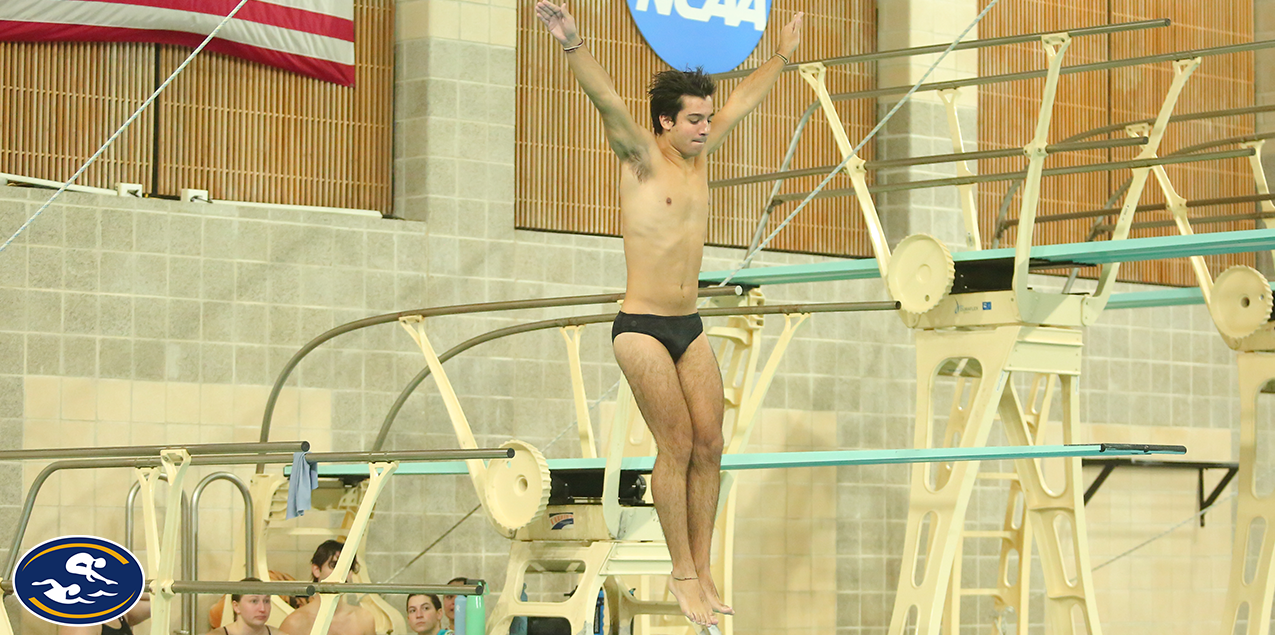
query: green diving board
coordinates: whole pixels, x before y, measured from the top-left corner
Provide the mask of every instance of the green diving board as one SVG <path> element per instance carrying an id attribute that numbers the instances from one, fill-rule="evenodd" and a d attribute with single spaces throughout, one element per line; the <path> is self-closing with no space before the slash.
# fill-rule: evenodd
<path id="1" fill-rule="evenodd" d="M 1275 228 L 1190 235 L 1136 238 L 1119 241 L 1105 241 L 1036 246 L 1031 251 L 1032 265 L 1093 265 L 1268 250 L 1275 248 Z M 879 274 L 875 258 L 809 264 L 745 269 L 735 274 L 730 282 L 746 285 L 784 284 L 877 278 Z M 957 252 L 952 255 L 956 263 L 963 263 L 1014 258 L 1014 248 Z M 700 283 L 719 284 L 731 272 L 727 271 L 701 272 Z M 1115 307 L 1121 294 L 1112 297 L 1109 307 Z"/>
<path id="2" fill-rule="evenodd" d="M 1130 292 L 1113 294 L 1106 308 L 1111 309 L 1124 309 L 1187 305 L 1204 305 L 1203 295 L 1198 287 L 1187 287 L 1185 288 L 1169 288 L 1138 292 Z M 1271 283 L 1272 289 L 1275 292 L 1275 283 Z"/>
<path id="3" fill-rule="evenodd" d="M 1167 454 L 1184 455 L 1187 448 L 1179 445 L 1119 444 L 1098 443 L 1023 447 L 1016 446 L 886 450 L 856 450 L 725 454 L 722 458 L 722 470 L 774 469 L 937 462 L 1085 457 L 1141 456 Z M 465 462 L 412 462 L 400 464 L 396 475 L 459 475 L 468 473 Z M 368 467 L 356 464 L 319 464 L 319 476 L 329 477 L 368 476 Z M 606 462 L 603 458 L 585 459 L 549 459 L 550 470 L 604 469 Z M 654 457 L 625 457 L 620 469 L 648 472 L 654 467 Z"/>

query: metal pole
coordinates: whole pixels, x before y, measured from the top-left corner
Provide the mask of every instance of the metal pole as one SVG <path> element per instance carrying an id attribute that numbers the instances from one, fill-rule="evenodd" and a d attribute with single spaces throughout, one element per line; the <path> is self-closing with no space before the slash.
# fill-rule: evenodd
<path id="1" fill-rule="evenodd" d="M 136 458 L 75 459 L 50 463 L 35 477 L 26 496 L 4 571 L 12 572 L 21 553 L 20 549 L 38 493 L 50 476 L 60 470 L 76 469 L 153 467 L 160 464 L 160 458 Z M 513 450 L 508 448 L 494 449 L 415 451 L 364 453 L 313 453 L 308 456 L 317 461 L 333 463 L 343 462 L 406 461 L 436 461 L 509 458 L 513 457 Z M 246 465 L 256 463 L 289 464 L 295 459 L 293 454 L 249 455 L 199 456 L 191 457 L 191 465 Z"/>
<path id="2" fill-rule="evenodd" d="M 177 445 L 119 446 L 80 448 L 58 448 L 0 451 L 0 461 L 35 460 L 43 459 L 54 460 L 65 460 L 85 458 L 138 458 L 156 456 L 163 450 L 183 448 L 191 455 L 214 455 L 308 451 L 309 443 L 305 441 L 284 441 L 265 443 L 234 443 L 200 444 L 185 446 Z"/>
<path id="3" fill-rule="evenodd" d="M 809 62 L 821 62 L 825 67 L 878 61 L 903 57 L 942 53 L 949 48 L 949 44 L 940 44 L 883 51 L 815 60 Z M 1169 26 L 1172 22 L 1166 18 L 1080 28 L 1065 32 L 1072 37 L 1108 34 Z M 1039 41 L 1041 37 L 1055 33 L 1051 31 L 1038 33 L 973 40 L 960 43 L 952 47 L 953 51 L 977 49 L 998 46 Z M 716 80 L 720 81 L 746 76 L 757 69 L 751 68 L 710 75 Z M 795 70 L 800 64 L 788 64 L 783 71 Z"/>
<path id="4" fill-rule="evenodd" d="M 219 594 L 312 596 L 319 593 L 372 593 L 392 595 L 420 594 L 479 595 L 485 592 L 484 584 L 449 585 L 445 584 L 380 584 L 307 582 L 295 581 L 210 581 L 178 580 L 172 582 L 171 588 L 174 593 L 193 594 Z"/>
<path id="5" fill-rule="evenodd" d="M 708 307 L 699 310 L 700 316 L 757 315 L 788 313 L 851 312 L 887 310 L 896 310 L 899 305 L 893 301 L 880 302 L 803 304 L 739 307 Z M 614 320 L 616 313 L 546 320 L 511 326 L 491 331 L 465 341 L 439 355 L 439 362 L 443 363 L 461 353 L 482 343 L 517 334 L 553 328 L 610 322 Z M 386 415 L 373 446 L 374 451 L 382 447 L 397 416 L 412 393 L 430 374 L 430 369 L 426 366 L 406 385 Z"/>
<path id="6" fill-rule="evenodd" d="M 1171 116 L 1168 122 L 1173 123 L 1185 121 L 1252 114 L 1275 111 L 1275 104 L 1267 105 L 1186 113 Z M 1130 125 L 1143 124 L 1151 124 L 1155 122 L 1155 117 L 1104 126 L 1085 131 L 1064 139 L 1059 143 L 1067 143 L 1102 134 L 1121 132 Z"/>
<path id="7" fill-rule="evenodd" d="M 192 565 L 188 573 L 188 580 L 198 581 L 199 510 L 199 505 L 204 491 L 212 482 L 220 480 L 228 481 L 240 492 L 245 508 L 244 518 L 245 534 L 245 577 L 256 577 L 253 572 L 255 547 L 253 530 L 255 521 L 250 491 L 246 484 L 237 476 L 229 472 L 216 472 L 205 477 L 194 487 L 191 497 L 191 507 L 189 532 L 190 540 L 189 552 Z"/>
<path id="8" fill-rule="evenodd" d="M 1253 213 L 1222 215 L 1202 217 L 1187 219 L 1191 225 L 1203 225 L 1248 220 L 1268 219 L 1275 218 L 1275 213 L 1265 212 L 1267 213 Z M 1175 221 L 1168 220 L 1160 221 L 1146 221 L 1131 224 L 1130 229 L 1145 229 L 1177 226 Z M 1095 226 L 1095 232 L 1100 233 L 1110 232 L 1114 226 L 1110 224 L 1100 224 Z M 1265 200 L 1275 200 L 1275 195 L 1267 196 Z"/>
<path id="9" fill-rule="evenodd" d="M 866 170 L 871 170 L 1008 157 L 1024 155 L 1021 147 L 993 150 L 955 153 L 866 162 L 864 166 Z M 726 187 L 768 181 L 819 175 L 825 175 L 838 166 L 832 165 L 804 169 L 783 171 L 758 175 L 713 181 L 708 184 L 710 188 Z M 1128 138 L 1076 143 L 1049 145 L 1046 149 L 1047 154 L 1145 145 L 1148 141 L 1145 137 Z"/>
<path id="10" fill-rule="evenodd" d="M 525 309 L 558 307 L 617 302 L 624 298 L 624 293 L 614 293 L 524 300 L 504 301 L 425 308 L 369 317 L 333 328 L 308 342 L 287 362 L 274 383 L 264 410 L 260 438 L 262 442 L 268 442 L 273 412 L 282 389 L 290 374 L 305 356 L 323 343 L 340 335 L 371 326 L 399 321 L 401 318 L 414 316 L 427 317 Z M 699 298 L 743 293 L 741 286 L 699 289 Z M 257 473 L 264 472 L 264 464 L 257 464 Z"/>
<path id="11" fill-rule="evenodd" d="M 1270 195 L 1254 195 L 1210 198 L 1206 199 L 1192 199 L 1187 201 L 1186 207 L 1191 208 L 1275 200 L 1275 194 Z M 1086 211 L 1054 214 L 1037 217 L 1035 223 L 1061 221 L 1091 218 L 1113 215 L 1120 212 L 1120 208 L 1114 207 L 1109 207 L 1103 209 Z M 1166 203 L 1140 205 L 1135 208 L 1135 212 L 1158 211 L 1168 209 Z M 1008 228 L 1017 225 L 1019 219 L 1007 219 L 1003 225 Z M 1169 220 L 1169 226 L 1174 224 Z"/>
<path id="12" fill-rule="evenodd" d="M 1061 68 L 1061 75 L 1106 70 L 1145 64 L 1169 62 L 1193 58 L 1246 52 L 1275 47 L 1275 40 L 1264 40 L 1253 42 L 1123 59 L 1079 65 L 1065 66 Z M 917 91 L 938 91 L 957 88 L 1042 78 L 1047 75 L 1048 70 L 1039 70 L 986 76 L 923 84 Z M 830 97 L 835 101 L 884 97 L 905 93 L 911 90 L 913 86 L 895 86 L 870 90 L 834 94 Z"/>
<path id="13" fill-rule="evenodd" d="M 440 584 L 426 585 L 422 584 L 332 583 L 317 582 L 313 583 L 316 593 L 362 593 L 395 594 L 399 595 L 423 593 L 441 595 L 481 595 L 485 590 L 485 586 L 481 584 L 454 585 Z"/>
<path id="14" fill-rule="evenodd" d="M 1255 151 L 1251 148 L 1237 150 L 1181 156 L 1166 157 L 1044 169 L 1042 176 L 1053 176 L 1124 169 L 1130 169 L 1195 162 L 1236 158 L 1251 156 Z M 891 184 L 876 185 L 869 188 L 870 193 L 877 193 L 960 185 L 985 182 L 1014 180 L 1024 178 L 1027 171 L 938 179 Z M 845 196 L 853 194 L 853 188 L 824 190 L 816 194 L 814 198 L 829 198 Z M 783 203 L 804 199 L 810 192 L 800 192 L 777 196 L 774 201 Z"/>

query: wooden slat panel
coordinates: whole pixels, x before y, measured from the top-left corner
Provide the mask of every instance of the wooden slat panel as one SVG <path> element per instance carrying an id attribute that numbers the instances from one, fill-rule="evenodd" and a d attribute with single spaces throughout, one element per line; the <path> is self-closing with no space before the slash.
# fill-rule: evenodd
<path id="1" fill-rule="evenodd" d="M 391 210 L 393 55 L 393 2 L 389 0 L 355 0 L 356 84 L 351 89 L 231 57 L 210 55 L 198 57 L 169 88 L 159 110 L 160 142 L 158 192 L 176 195 L 181 188 L 208 189 L 213 198 L 289 204 L 371 209 L 388 214 Z M 189 54 L 189 49 L 165 46 L 161 51 L 162 72 L 167 75 Z"/>
<path id="2" fill-rule="evenodd" d="M 545 32 L 528 5 L 520 5 L 519 38 L 516 223 L 518 228 L 619 236 L 617 185 L 619 168 L 604 139 L 600 120 L 572 77 L 558 45 Z M 813 99 L 813 93 L 794 72 L 783 76 L 768 99 L 732 133 L 731 138 L 711 160 L 710 179 L 725 179 L 777 170 L 801 114 Z M 645 125 L 650 119 L 645 90 L 651 75 L 667 68 L 648 48 L 622 2 L 576 4 L 571 7 L 594 55 L 611 74 L 634 119 Z M 875 4 L 861 0 L 815 4 L 791 0 L 776 0 L 767 32 L 755 52 L 741 67 L 753 67 L 765 61 L 775 49 L 780 26 L 798 9 L 806 12 L 804 37 L 796 61 L 848 55 L 876 50 Z M 813 202 L 770 244 L 770 249 L 839 255 L 871 255 L 855 204 L 847 198 Z M 748 246 L 771 184 L 757 184 L 713 191 L 707 242 L 718 245 Z M 814 115 L 791 166 L 797 168 L 834 164 L 840 160 L 822 113 Z M 873 88 L 874 78 L 868 65 L 830 68 L 827 82 L 832 93 Z M 874 123 L 874 102 L 861 100 L 839 104 L 839 112 L 852 140 L 864 137 Z M 802 191 L 814 188 L 822 177 L 789 180 L 781 191 Z M 740 79 L 719 84 L 717 106 L 721 105 Z M 791 204 L 777 211 L 772 228 L 795 207 Z M 839 176 L 828 187 L 849 187 L 849 179 Z M 872 157 L 870 145 L 863 156 Z"/>
<path id="3" fill-rule="evenodd" d="M 0 143 L 0 172 L 60 181 L 68 179 L 153 91 L 153 44 L 42 43 L 0 42 Z M 145 112 L 76 183 L 82 185 L 112 189 L 119 182 L 143 183 L 150 188 L 151 116 Z"/>
<path id="4" fill-rule="evenodd" d="M 1081 0 L 1065 3 L 1031 0 L 996 8 L 980 23 L 980 38 L 1164 17 L 1174 20 L 1172 27 L 1074 40 L 1065 62 L 1069 65 L 1252 41 L 1251 4 L 1236 0 L 1204 5 L 1178 0 L 1158 0 L 1148 3 L 1125 0 Z M 1172 77 L 1168 63 L 1062 77 L 1049 140 L 1056 141 L 1092 128 L 1156 115 Z M 986 86 L 979 92 L 981 149 L 1020 147 L 1029 141 L 1039 108 L 1043 80 Z M 1186 86 L 1174 112 L 1185 113 L 1252 105 L 1252 54 L 1206 58 Z M 1105 208 L 1108 197 L 1131 176 L 1127 171 L 1045 178 L 1039 215 Z M 1252 179 L 1245 160 L 1168 167 L 1178 192 L 1189 199 L 1253 193 Z M 1195 143 L 1253 132 L 1252 116 L 1172 124 L 1161 147 L 1161 155 Z M 980 75 L 1042 69 L 1046 61 L 1038 43 L 981 50 Z M 1121 280 L 1180 285 L 1196 284 L 1186 261 L 1155 261 L 1122 265 Z M 1037 225 L 1035 244 L 1052 244 L 1087 240 L 1095 220 L 1087 219 Z M 1010 183 L 987 183 L 979 186 L 980 218 L 989 247 L 993 242 L 996 215 Z M 1135 148 L 1056 155 L 1048 160 L 1049 167 L 1131 159 L 1139 152 Z M 979 172 L 990 173 L 1023 169 L 1025 158 L 980 160 Z M 1244 212 L 1251 205 L 1192 210 L 1196 216 Z M 1214 268 L 1253 260 L 1249 254 L 1211 258 Z M 1140 202 L 1163 202 L 1163 197 L 1153 180 L 1149 182 Z M 1200 231 L 1252 228 L 1251 224 L 1210 225 Z M 1137 221 L 1171 218 L 1165 211 L 1140 214 Z M 1174 229 L 1135 231 L 1134 236 L 1174 234 Z M 1016 233 L 1011 229 L 1002 236 L 1000 246 L 1012 245 Z M 1013 197 L 1009 218 L 1016 217 L 1022 199 Z"/>
<path id="5" fill-rule="evenodd" d="M 142 182 L 148 192 L 176 196 L 181 188 L 208 189 L 214 199 L 368 209 L 391 213 L 394 0 L 355 0 L 356 86 L 350 89 L 231 57 L 202 52 L 158 99 L 159 151 L 153 149 L 156 108 L 149 109 L 81 179 L 80 184 L 111 188 L 118 182 Z M 53 180 L 66 180 L 155 89 L 155 55 L 159 55 L 161 77 L 166 77 L 191 53 L 188 48 L 125 43 L 0 43 L 0 167 L 0 171 Z M 153 179 L 154 155 L 158 155 L 158 179 Z"/>

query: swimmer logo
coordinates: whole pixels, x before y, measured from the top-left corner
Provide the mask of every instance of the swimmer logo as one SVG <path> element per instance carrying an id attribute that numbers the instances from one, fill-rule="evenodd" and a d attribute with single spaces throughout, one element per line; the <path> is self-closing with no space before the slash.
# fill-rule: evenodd
<path id="1" fill-rule="evenodd" d="M 45 620 L 58 625 L 85 626 L 100 624 L 118 618 L 132 608 L 141 597 L 144 586 L 143 570 L 137 558 L 125 548 L 111 541 L 91 536 L 64 536 L 38 544 L 27 552 L 19 562 L 13 574 L 14 593 L 27 610 Z"/>
<path id="2" fill-rule="evenodd" d="M 703 66 L 706 73 L 724 72 L 735 68 L 745 60 L 757 46 L 765 29 L 771 9 L 771 0 L 627 0 L 628 7 L 637 27 L 656 54 L 674 69 L 683 70 Z"/>

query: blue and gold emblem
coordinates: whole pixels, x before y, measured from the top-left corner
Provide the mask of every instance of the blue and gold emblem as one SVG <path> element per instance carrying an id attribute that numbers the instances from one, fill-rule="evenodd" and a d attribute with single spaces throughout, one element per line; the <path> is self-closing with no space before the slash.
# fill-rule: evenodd
<path id="1" fill-rule="evenodd" d="M 141 597 L 145 583 L 141 564 L 131 552 L 113 541 L 91 536 L 65 536 L 43 542 L 29 550 L 18 563 L 13 575 L 15 595 L 31 613 L 54 624 L 83 626 L 100 624 L 120 617 L 134 606 Z"/>

